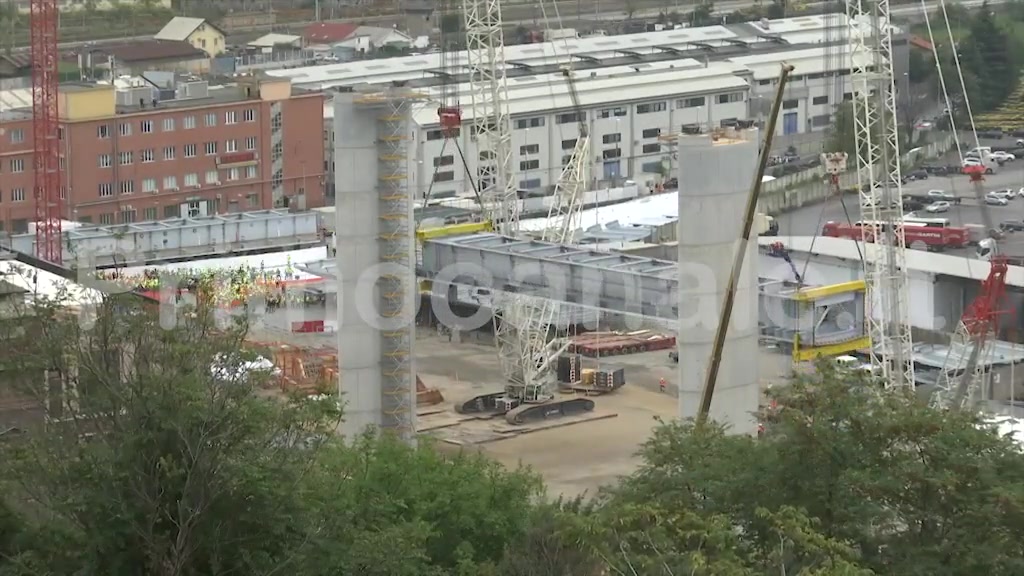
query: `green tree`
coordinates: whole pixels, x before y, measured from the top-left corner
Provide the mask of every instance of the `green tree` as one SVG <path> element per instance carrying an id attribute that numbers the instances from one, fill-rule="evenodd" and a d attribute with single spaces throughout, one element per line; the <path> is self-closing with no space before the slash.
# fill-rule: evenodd
<path id="1" fill-rule="evenodd" d="M 767 427 L 763 439 L 734 437 L 711 425 L 701 430 L 686 422 L 662 426 L 641 450 L 644 462 L 640 470 L 604 496 L 601 513 L 609 515 L 602 525 L 617 529 L 612 546 L 627 545 L 631 564 L 669 562 L 674 573 L 688 573 L 695 568 L 716 574 L 760 574 L 771 573 L 915 575 L 938 574 L 1017 574 L 1024 568 L 1024 550 L 1009 536 L 1021 530 L 1024 517 L 1024 458 L 1010 441 L 980 427 L 975 415 L 937 412 L 911 395 L 896 393 L 878 394 L 877 384 L 823 367 L 820 376 L 800 380 L 773 394 L 781 409 L 761 415 Z"/>
<path id="2" fill-rule="evenodd" d="M 718 18 L 714 16 L 714 3 L 709 0 L 702 0 L 696 4 L 690 15 L 691 26 L 697 27 L 713 25 L 718 23 Z"/>

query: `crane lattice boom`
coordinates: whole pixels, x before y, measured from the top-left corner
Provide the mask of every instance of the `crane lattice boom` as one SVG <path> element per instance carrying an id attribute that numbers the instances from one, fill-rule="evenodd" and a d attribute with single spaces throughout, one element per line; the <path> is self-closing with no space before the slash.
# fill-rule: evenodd
<path id="1" fill-rule="evenodd" d="M 871 361 L 889 386 L 900 387 L 913 386 L 912 346 L 908 308 L 907 280 L 904 262 L 906 247 L 903 235 L 899 232 L 903 217 L 899 145 L 897 124 L 895 80 L 892 65 L 892 29 L 889 23 L 889 0 L 846 0 L 849 23 L 850 54 L 858 179 L 862 219 L 883 223 L 885 234 L 875 234 L 873 247 L 864 237 L 866 255 L 864 259 L 865 277 L 870 293 L 867 320 L 872 343 Z M 871 234 L 867 226 L 863 233 Z"/>
<path id="2" fill-rule="evenodd" d="M 33 113 L 34 183 L 36 254 L 40 259 L 57 264 L 62 263 L 62 212 L 58 102 L 59 73 L 58 34 L 58 0 L 30 0 L 30 19 Z"/>

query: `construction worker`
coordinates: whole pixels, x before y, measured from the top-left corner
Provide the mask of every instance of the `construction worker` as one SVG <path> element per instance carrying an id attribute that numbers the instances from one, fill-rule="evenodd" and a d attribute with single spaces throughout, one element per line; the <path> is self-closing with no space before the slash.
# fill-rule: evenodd
<path id="1" fill-rule="evenodd" d="M 665 393 L 667 390 L 667 383 L 666 379 L 662 377 L 662 378 L 659 379 L 659 386 L 660 392 Z"/>

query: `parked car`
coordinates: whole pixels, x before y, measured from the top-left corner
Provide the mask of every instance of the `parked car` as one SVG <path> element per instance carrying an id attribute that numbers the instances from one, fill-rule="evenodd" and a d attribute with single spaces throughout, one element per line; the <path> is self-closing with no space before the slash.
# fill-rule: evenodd
<path id="1" fill-rule="evenodd" d="M 963 163 L 963 168 L 967 169 L 965 168 L 976 166 L 985 166 L 985 174 L 993 174 L 994 170 L 991 165 L 987 166 L 983 164 L 981 160 L 974 158 L 966 158 Z"/>
<path id="2" fill-rule="evenodd" d="M 906 181 L 927 180 L 929 175 L 927 171 L 923 169 L 919 169 L 908 172 L 905 176 Z"/>
<path id="3" fill-rule="evenodd" d="M 984 200 L 986 205 L 995 206 L 1004 206 L 1008 205 L 1009 201 L 1004 197 L 997 196 L 990 193 L 985 196 Z"/>
<path id="4" fill-rule="evenodd" d="M 921 168 L 930 175 L 942 176 L 948 174 L 948 169 L 946 166 L 934 165 L 926 165 Z"/>
<path id="5" fill-rule="evenodd" d="M 1008 220 L 1000 223 L 999 227 L 1001 231 L 1007 232 L 1011 232 L 1024 231 L 1024 220 Z"/>
<path id="6" fill-rule="evenodd" d="M 931 213 L 943 213 L 948 212 L 951 207 L 950 202 L 946 201 L 937 201 L 929 205 L 925 208 L 926 212 Z"/>
<path id="7" fill-rule="evenodd" d="M 1016 160 L 1016 156 L 1008 152 L 1002 151 L 994 151 L 990 153 L 990 156 L 999 162 L 1010 162 Z"/>
<path id="8" fill-rule="evenodd" d="M 959 204 L 961 200 L 952 193 L 940 190 L 929 190 L 925 196 L 931 201 L 944 201 Z"/>
<path id="9" fill-rule="evenodd" d="M 995 196 L 1009 200 L 1015 199 L 1018 195 L 1017 190 L 1013 189 L 1002 189 L 988 192 L 989 195 Z"/>

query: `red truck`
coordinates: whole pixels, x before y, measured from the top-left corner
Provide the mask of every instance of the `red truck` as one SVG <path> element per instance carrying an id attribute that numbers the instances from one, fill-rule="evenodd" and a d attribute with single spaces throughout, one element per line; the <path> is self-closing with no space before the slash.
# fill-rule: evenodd
<path id="1" fill-rule="evenodd" d="M 970 232 L 966 227 L 938 226 L 932 226 L 915 222 L 906 222 L 899 227 L 903 234 L 907 246 L 911 248 L 938 251 L 955 248 L 962 248 L 969 245 L 971 236 Z M 823 225 L 822 236 L 859 240 L 864 239 L 871 243 L 876 232 L 884 229 L 884 223 L 875 224 L 860 222 L 853 225 L 832 221 Z"/>

